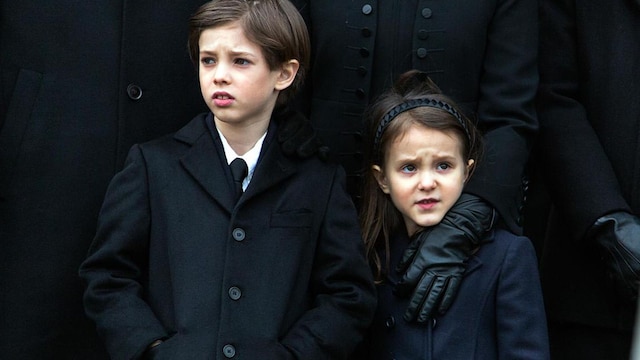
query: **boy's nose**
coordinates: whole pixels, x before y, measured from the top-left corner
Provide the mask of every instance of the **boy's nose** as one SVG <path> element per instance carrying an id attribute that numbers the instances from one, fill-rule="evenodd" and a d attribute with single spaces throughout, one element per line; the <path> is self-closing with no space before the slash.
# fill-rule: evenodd
<path id="1" fill-rule="evenodd" d="M 228 77 L 229 73 L 228 68 L 226 65 L 222 64 L 218 64 L 215 69 L 213 79 L 214 83 L 224 83 L 228 82 Z"/>

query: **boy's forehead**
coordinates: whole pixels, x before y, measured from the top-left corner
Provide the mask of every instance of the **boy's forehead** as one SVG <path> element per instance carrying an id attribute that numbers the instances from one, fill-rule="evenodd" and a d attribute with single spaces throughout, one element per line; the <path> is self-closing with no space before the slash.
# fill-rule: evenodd
<path id="1" fill-rule="evenodd" d="M 207 28 L 201 32 L 199 40 L 199 45 L 201 49 L 208 47 L 220 46 L 221 45 L 237 47 L 252 47 L 256 45 L 248 40 L 241 26 L 233 24 L 227 24 L 225 25 Z"/>

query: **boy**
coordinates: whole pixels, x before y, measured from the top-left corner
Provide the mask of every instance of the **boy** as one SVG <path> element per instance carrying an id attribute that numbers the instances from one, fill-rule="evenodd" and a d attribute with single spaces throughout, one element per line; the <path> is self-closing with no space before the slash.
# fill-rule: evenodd
<path id="1" fill-rule="evenodd" d="M 302 160 L 285 156 L 277 140 L 277 123 L 283 118 L 299 115 L 275 108 L 284 104 L 301 82 L 309 57 L 309 40 L 303 20 L 288 0 L 214 0 L 202 6 L 190 20 L 189 50 L 193 60 L 197 63 L 202 95 L 212 113 L 199 115 L 174 135 L 132 147 L 125 168 L 114 178 L 105 197 L 94 242 L 79 272 L 87 285 L 84 299 L 86 312 L 95 321 L 113 359 L 149 358 L 160 359 L 346 359 L 362 337 L 375 309 L 373 280 L 365 260 L 355 210 L 344 187 L 344 170 L 315 158 Z M 231 164 L 238 157 L 245 161 L 241 190 L 234 190 Z"/>

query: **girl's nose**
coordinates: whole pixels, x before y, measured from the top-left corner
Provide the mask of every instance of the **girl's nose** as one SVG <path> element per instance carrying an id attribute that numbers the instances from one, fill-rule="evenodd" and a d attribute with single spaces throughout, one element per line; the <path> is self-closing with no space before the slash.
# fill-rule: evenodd
<path id="1" fill-rule="evenodd" d="M 436 178 L 434 174 L 430 171 L 421 171 L 419 174 L 419 183 L 418 185 L 420 190 L 430 190 L 436 187 Z"/>

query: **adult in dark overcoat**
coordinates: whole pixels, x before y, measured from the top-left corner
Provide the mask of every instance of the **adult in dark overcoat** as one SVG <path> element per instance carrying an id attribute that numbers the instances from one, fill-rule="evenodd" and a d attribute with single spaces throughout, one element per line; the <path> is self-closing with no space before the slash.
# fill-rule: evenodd
<path id="1" fill-rule="evenodd" d="M 480 240 L 491 223 L 486 215 L 490 208 L 495 208 L 503 225 L 516 233 L 521 233 L 521 211 L 523 204 L 523 173 L 537 128 L 534 100 L 538 83 L 537 60 L 537 2 L 533 0 L 450 1 L 326 0 L 293 0 L 307 21 L 312 39 L 312 68 L 305 93 L 300 100 L 301 107 L 305 108 L 319 135 L 346 169 L 350 180 L 350 191 L 356 198 L 363 169 L 362 114 L 367 104 L 392 84 L 400 74 L 410 69 L 425 71 L 439 87 L 465 109 L 470 118 L 476 119 L 485 136 L 487 145 L 485 157 L 465 191 L 476 200 L 452 208 L 458 221 L 451 221 L 455 226 L 445 230 L 442 224 L 430 236 L 431 242 Z M 443 279 L 452 274 L 460 275 L 462 266 L 455 270 L 442 265 Z M 433 263 L 433 258 L 421 250 L 423 263 Z M 415 263 L 412 278 L 417 281 L 419 264 Z M 449 264 L 460 264 L 462 260 L 450 258 Z M 458 247 L 452 243 L 445 245 L 451 248 Z"/>
<path id="2" fill-rule="evenodd" d="M 591 0 L 540 0 L 541 23 L 539 115 L 541 128 L 536 166 L 544 178 L 553 203 L 541 265 L 543 287 L 549 320 L 552 357 L 558 359 L 628 359 L 637 291 L 637 284 L 640 274 L 640 104 L 640 22 L 640 4 L 631 0 L 616 0 L 603 3 Z"/>
<path id="3" fill-rule="evenodd" d="M 94 235 L 97 216 L 108 182 L 121 167 L 131 145 L 175 131 L 197 114 L 206 110 L 199 90 L 196 73 L 186 51 L 188 18 L 204 0 L 161 2 L 147 0 L 121 1 L 22 0 L 0 2 L 0 271 L 0 357 L 8 359 L 105 359 L 106 353 L 95 333 L 94 325 L 85 317 L 82 302 L 83 287 L 77 275 L 78 266 L 84 258 Z"/>
<path id="4" fill-rule="evenodd" d="M 212 113 L 198 115 L 174 135 L 133 147 L 123 170 L 114 177 L 105 197 L 93 246 L 79 273 L 88 285 L 85 295 L 86 312 L 95 321 L 113 359 L 137 359 L 155 339 L 167 339 L 153 350 L 155 359 L 346 359 L 363 335 L 372 318 L 376 302 L 372 275 L 366 262 L 355 208 L 345 189 L 345 177 L 343 168 L 316 158 L 301 160 L 285 156 L 275 138 L 277 133 L 273 117 L 251 182 L 236 204 L 231 175 Z"/>
<path id="5" fill-rule="evenodd" d="M 106 359 L 106 354 L 95 334 L 94 325 L 85 317 L 82 305 L 82 286 L 76 270 L 85 256 L 95 231 L 96 218 L 109 180 L 121 167 L 130 145 L 174 131 L 196 114 L 205 110 L 199 91 L 196 74 L 186 52 L 187 20 L 202 0 L 157 3 L 153 1 L 69 1 L 26 0 L 22 1 L 2 1 L 0 13 L 0 48 L 2 92 L 0 111 L 0 294 L 2 314 L 0 322 L 0 357 L 10 359 Z"/>

